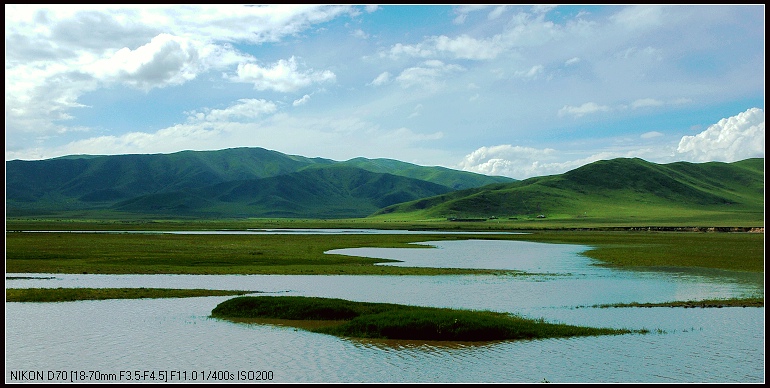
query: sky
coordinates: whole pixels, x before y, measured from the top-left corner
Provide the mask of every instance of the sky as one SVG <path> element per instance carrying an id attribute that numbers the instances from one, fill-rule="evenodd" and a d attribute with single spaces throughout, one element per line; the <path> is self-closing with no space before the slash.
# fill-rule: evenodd
<path id="1" fill-rule="evenodd" d="M 358 157 L 394 159 L 424 166 L 436 166 L 519 179 L 563 173 L 598 160 L 636 157 L 655 163 L 729 161 L 764 156 L 765 36 L 764 5 L 382 5 L 126 5 L 5 5 L 5 90 L 6 160 L 39 160 L 69 155 L 164 154 L 187 150 L 215 150 L 240 147 L 260 147 L 291 155 L 342 161 Z"/>

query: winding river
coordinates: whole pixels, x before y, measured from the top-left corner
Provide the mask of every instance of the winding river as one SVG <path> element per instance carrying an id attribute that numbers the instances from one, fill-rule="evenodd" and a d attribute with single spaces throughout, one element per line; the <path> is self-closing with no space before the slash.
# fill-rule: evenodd
<path id="1" fill-rule="evenodd" d="M 570 324 L 652 330 L 647 334 L 479 343 L 361 340 L 317 334 L 287 326 L 247 324 L 211 318 L 209 314 L 217 304 L 231 297 L 85 301 L 53 303 L 6 303 L 6 382 L 243 382 L 316 383 L 438 382 L 519 383 L 550 382 L 573 383 L 764 383 L 764 308 L 598 308 L 593 305 L 626 302 L 657 302 L 764 295 L 764 276 L 722 271 L 659 271 L 607 269 L 581 254 L 586 246 L 512 241 L 470 239 L 457 241 L 426 241 L 433 249 L 386 248 L 355 248 L 335 250 L 326 253 L 395 259 L 403 261 L 386 265 L 512 269 L 526 271 L 535 275 L 370 276 L 232 275 L 135 275 L 7 274 L 6 288 L 51 287 L 132 287 L 246 289 L 265 295 L 297 295 L 342 298 L 351 300 L 499 311 Z M 262 230 L 249 233 L 276 233 L 282 231 Z"/>

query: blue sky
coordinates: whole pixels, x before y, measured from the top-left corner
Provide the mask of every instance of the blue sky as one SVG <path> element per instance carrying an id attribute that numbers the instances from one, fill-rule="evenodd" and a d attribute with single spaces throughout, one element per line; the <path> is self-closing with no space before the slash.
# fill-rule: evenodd
<path id="1" fill-rule="evenodd" d="M 73 154 L 148 154 L 258 146 L 288 154 L 342 160 L 358 157 L 395 159 L 426 166 L 440 166 L 519 179 L 562 173 L 596 160 L 635 156 L 655 163 L 729 161 L 764 156 L 764 5 L 583 6 L 331 5 L 246 6 L 240 5 L 144 5 L 6 5 L 6 159 L 38 160 Z"/>

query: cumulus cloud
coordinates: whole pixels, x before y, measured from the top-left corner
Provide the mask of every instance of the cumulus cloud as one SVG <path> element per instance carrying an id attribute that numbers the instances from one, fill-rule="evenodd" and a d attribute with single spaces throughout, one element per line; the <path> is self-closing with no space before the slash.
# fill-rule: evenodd
<path id="1" fill-rule="evenodd" d="M 555 171 L 559 169 L 553 165 L 556 158 L 556 150 L 548 148 L 544 149 L 507 145 L 499 145 L 488 147 L 481 147 L 469 154 L 456 167 L 462 170 L 475 172 L 487 175 L 495 175 L 513 177 L 520 179 L 540 174 L 551 169 Z"/>
<path id="2" fill-rule="evenodd" d="M 89 5 L 85 4 L 37 5 L 6 5 L 6 77 L 15 81 L 6 83 L 6 133 L 34 132 L 54 134 L 66 129 L 60 122 L 71 118 L 71 109 L 84 107 L 77 101 L 81 96 L 95 90 L 120 84 L 144 90 L 182 84 L 198 77 L 202 73 L 253 61 L 251 57 L 233 48 L 235 42 L 263 43 L 274 42 L 344 14 L 353 15 L 358 11 L 353 6 L 293 5 L 252 6 L 224 4 L 198 5 L 107 4 Z M 300 73 L 299 82 L 329 80 L 329 72 Z M 282 86 L 296 85 L 288 81 Z"/>
<path id="3" fill-rule="evenodd" d="M 765 126 L 763 109 L 757 108 L 752 108 L 735 116 L 725 118 L 695 136 L 685 136 L 681 138 L 677 150 L 678 154 L 690 161 L 699 162 L 716 161 L 731 162 L 754 157 L 764 157 L 764 130 Z"/>
<path id="4" fill-rule="evenodd" d="M 617 158 L 640 158 L 656 163 L 670 163 L 676 161 L 704 162 L 715 161 L 732 162 L 753 157 L 764 157 L 764 111 L 759 108 L 752 108 L 735 116 L 723 119 L 697 135 L 682 137 L 678 145 L 658 142 L 645 144 L 639 143 L 627 144 L 621 147 L 600 149 L 590 154 L 570 159 L 571 153 L 549 148 L 541 149 L 510 145 L 499 145 L 487 147 L 481 147 L 466 155 L 456 168 L 488 175 L 500 175 L 519 179 L 563 173 L 592 162 Z M 639 136 L 646 141 L 660 138 L 665 140 L 664 134 L 657 131 L 650 131 Z"/>
<path id="5" fill-rule="evenodd" d="M 109 57 L 90 63 L 82 68 L 98 79 L 108 83 L 118 82 L 144 90 L 171 85 L 178 85 L 193 79 L 200 73 L 210 68 L 208 55 L 217 53 L 217 48 L 191 41 L 187 39 L 167 34 L 159 34 L 148 43 L 133 50 L 126 47 L 119 50 Z"/>
<path id="6" fill-rule="evenodd" d="M 618 158 L 628 158 L 637 157 L 652 161 L 659 160 L 658 162 L 671 162 L 667 158 L 669 151 L 668 147 L 657 146 L 650 148 L 639 146 L 633 146 L 617 149 L 606 149 L 578 157 L 570 157 L 571 153 L 549 148 L 540 149 L 528 147 L 516 146 L 506 144 L 479 148 L 466 156 L 456 167 L 461 170 L 470 171 L 488 175 L 498 175 L 510 177 L 521 180 L 533 177 L 560 174 L 593 162 Z"/>
<path id="7" fill-rule="evenodd" d="M 281 60 L 269 67 L 262 67 L 256 64 L 239 64 L 237 70 L 237 74 L 229 79 L 233 81 L 238 82 L 253 83 L 256 90 L 273 90 L 281 92 L 292 92 L 308 86 L 314 83 L 318 83 L 330 81 L 333 82 L 336 78 L 335 74 L 328 70 L 322 71 L 316 71 L 310 70 L 303 72 L 298 70 L 297 61 L 293 55 L 289 60 Z"/>
<path id="8" fill-rule="evenodd" d="M 526 179 L 532 177 L 560 174 L 596 161 L 622 157 L 639 157 L 640 150 L 612 151 L 604 151 L 574 159 L 565 159 L 564 152 L 549 148 L 539 149 L 535 148 L 509 145 L 497 145 L 489 147 L 481 147 L 466 156 L 456 167 L 461 170 L 475 172 L 487 175 L 495 175 L 511 177 L 517 179 Z M 641 153 L 654 152 L 641 150 Z"/>

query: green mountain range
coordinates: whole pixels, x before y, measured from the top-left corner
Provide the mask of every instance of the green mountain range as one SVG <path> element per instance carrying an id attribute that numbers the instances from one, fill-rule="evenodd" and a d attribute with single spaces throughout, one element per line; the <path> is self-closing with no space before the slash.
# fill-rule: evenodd
<path id="1" fill-rule="evenodd" d="M 491 184 L 483 187 L 460 190 L 389 206 L 378 211 L 373 217 L 420 219 L 445 218 L 452 220 L 508 219 L 591 220 L 596 222 L 656 220 L 682 223 L 691 220 L 707 220 L 761 224 L 764 219 L 764 158 L 754 158 L 732 163 L 713 162 L 703 163 L 678 162 L 669 164 L 657 164 L 638 159 L 619 158 L 595 162 L 559 175 L 537 177 L 510 183 Z"/>
<path id="2" fill-rule="evenodd" d="M 567 220 L 571 222 L 627 222 L 685 223 L 691 220 L 764 225 L 764 158 L 757 158 L 731 163 L 716 162 L 655 164 L 634 157 L 598 161 L 562 174 L 530 178 L 520 181 L 439 167 L 426 167 L 389 159 L 356 158 L 346 161 L 302 157 L 259 148 L 236 148 L 216 151 L 185 151 L 169 154 L 101 156 L 79 155 L 36 161 L 6 161 L 6 217 L 49 216 L 77 217 L 81 214 L 98 212 L 103 215 L 221 218 L 261 217 L 266 218 L 311 218 L 326 219 L 363 217 L 410 220 L 443 219 L 451 220 L 528 219 Z"/>
<path id="3" fill-rule="evenodd" d="M 169 154 L 97 156 L 79 155 L 36 161 L 6 161 L 6 216 L 17 216 L 71 214 L 81 211 L 191 217 L 276 217 L 299 218 L 343 218 L 364 217 L 382 208 L 393 204 L 498 182 L 513 182 L 511 178 L 490 176 L 438 167 L 425 167 L 394 160 L 358 158 L 343 162 L 319 158 L 307 158 L 259 148 L 236 148 L 216 151 L 185 151 Z"/>

